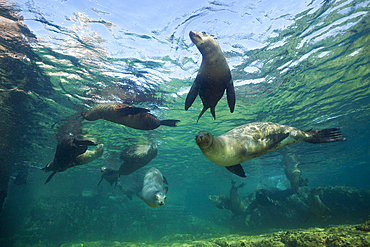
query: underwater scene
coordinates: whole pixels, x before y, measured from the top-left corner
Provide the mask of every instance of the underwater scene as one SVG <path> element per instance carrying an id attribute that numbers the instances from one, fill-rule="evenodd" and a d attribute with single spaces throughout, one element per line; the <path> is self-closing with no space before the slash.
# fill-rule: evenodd
<path id="1" fill-rule="evenodd" d="M 0 246 L 32 247 L 177 246 L 370 246 L 370 1 L 332 0 L 185 1 L 77 0 L 0 0 Z"/>

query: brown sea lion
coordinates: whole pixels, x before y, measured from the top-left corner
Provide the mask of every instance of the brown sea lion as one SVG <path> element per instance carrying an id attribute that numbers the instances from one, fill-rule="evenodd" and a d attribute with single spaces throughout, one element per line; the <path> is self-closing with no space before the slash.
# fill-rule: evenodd
<path id="1" fill-rule="evenodd" d="M 129 127 L 136 129 L 143 130 L 152 130 L 157 128 L 161 125 L 176 127 L 179 120 L 161 120 L 157 119 L 154 115 L 150 114 L 148 109 L 137 107 L 130 105 L 122 103 L 103 103 L 95 106 L 91 109 L 87 111 L 82 113 L 83 118 L 89 121 L 94 121 L 99 119 L 103 119 Z"/>
<path id="2" fill-rule="evenodd" d="M 246 208 L 247 208 L 243 201 L 238 195 L 237 190 L 245 186 L 245 184 L 243 183 L 238 186 L 235 186 L 236 181 L 232 180 L 232 186 L 230 190 L 230 198 L 231 210 L 234 215 L 234 216 L 245 215 L 246 213 Z"/>
<path id="3" fill-rule="evenodd" d="M 231 114 L 234 110 L 235 106 L 235 93 L 232 78 L 229 67 L 217 41 L 210 35 L 205 32 L 199 32 L 191 31 L 189 35 L 193 43 L 195 44 L 202 55 L 202 62 L 196 78 L 187 96 L 185 104 L 185 110 L 188 110 L 193 103 L 198 94 L 199 94 L 203 104 L 203 108 L 198 118 L 197 122 L 207 109 L 210 107 L 213 119 L 216 119 L 215 112 L 215 108 L 218 102 L 222 97 L 226 89 L 228 103 Z"/>
<path id="4" fill-rule="evenodd" d="M 313 214 L 317 220 L 321 221 L 325 221 L 331 216 L 335 216 L 333 212 L 322 202 L 319 195 L 320 195 L 322 189 L 321 187 L 317 187 L 312 189 L 309 197 L 309 211 L 304 222 L 308 221 Z"/>
<path id="5" fill-rule="evenodd" d="M 157 145 L 156 143 L 152 143 L 150 144 L 142 144 L 140 145 L 134 144 L 123 150 L 120 155 L 120 158 L 122 161 L 118 171 L 119 175 L 128 175 L 145 166 L 154 158 L 156 157 L 157 153 Z"/>
<path id="6" fill-rule="evenodd" d="M 293 154 L 288 154 L 284 152 L 283 154 L 284 170 L 286 176 L 290 183 L 292 189 L 296 192 L 298 192 L 298 188 L 303 186 L 307 186 L 308 184 L 308 179 L 303 179 L 301 176 L 302 173 L 298 166 L 299 162 L 297 156 Z"/>
<path id="7" fill-rule="evenodd" d="M 230 171 L 239 176 L 246 177 L 243 169 L 240 163 L 260 156 L 288 145 L 303 141 L 313 143 L 325 143 L 346 140 L 341 135 L 340 128 L 335 128 L 311 131 L 305 131 L 292 127 L 269 122 L 256 122 L 237 127 L 224 134 L 217 137 L 206 131 L 200 131 L 195 138 L 197 144 L 205 156 L 217 165 L 224 166 Z"/>
<path id="8" fill-rule="evenodd" d="M 100 157 L 103 152 L 103 144 L 97 144 L 89 140 L 81 140 L 76 137 L 72 135 L 68 135 L 61 138 L 58 142 L 55 155 L 53 161 L 49 163 L 42 169 L 46 172 L 52 171 L 52 173 L 45 182 L 45 184 L 49 182 L 56 172 L 62 172 L 71 167 L 88 163 L 97 158 Z M 96 150 L 87 152 L 88 146 L 97 146 Z"/>

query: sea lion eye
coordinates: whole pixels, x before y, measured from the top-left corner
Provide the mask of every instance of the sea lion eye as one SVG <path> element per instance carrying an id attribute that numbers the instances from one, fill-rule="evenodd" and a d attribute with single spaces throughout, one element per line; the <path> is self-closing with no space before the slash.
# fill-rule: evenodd
<path id="1" fill-rule="evenodd" d="M 204 31 L 200 32 L 204 35 L 206 35 L 208 34 Z"/>

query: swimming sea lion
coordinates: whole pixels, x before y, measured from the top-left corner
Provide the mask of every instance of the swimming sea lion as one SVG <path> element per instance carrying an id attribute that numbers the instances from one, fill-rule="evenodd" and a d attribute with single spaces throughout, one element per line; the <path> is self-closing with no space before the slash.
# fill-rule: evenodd
<path id="1" fill-rule="evenodd" d="M 209 195 L 208 198 L 209 202 L 214 205 L 218 208 L 220 209 L 224 209 L 231 210 L 231 207 L 230 198 L 225 195 L 221 195 L 223 194 L 219 195 Z"/>
<path id="2" fill-rule="evenodd" d="M 316 219 L 321 221 L 325 221 L 327 220 L 329 216 L 335 216 L 333 212 L 321 201 L 320 196 L 319 196 L 322 189 L 321 187 L 317 187 L 312 189 L 309 198 L 309 211 L 304 222 L 308 221 L 312 215 L 314 215 Z"/>
<path id="3" fill-rule="evenodd" d="M 255 199 L 253 200 L 246 210 L 247 214 L 251 214 L 255 208 L 259 205 L 266 206 L 270 206 L 277 205 L 277 201 L 282 201 L 286 199 L 295 193 L 296 192 L 292 189 L 288 189 L 282 190 L 275 187 L 267 187 L 269 188 L 260 189 L 256 191 Z"/>
<path id="4" fill-rule="evenodd" d="M 235 104 L 235 93 L 230 70 L 225 58 L 215 38 L 205 32 L 199 32 L 191 31 L 189 35 L 193 43 L 195 44 L 202 55 L 202 62 L 196 78 L 187 96 L 185 104 L 185 111 L 191 106 L 198 94 L 199 94 L 203 104 L 203 108 L 198 117 L 198 121 L 205 111 L 210 107 L 213 119 L 216 119 L 215 112 L 215 108 L 218 102 L 222 97 L 226 88 L 226 90 L 228 103 L 231 114 L 234 110 Z"/>
<path id="5" fill-rule="evenodd" d="M 269 122 L 256 122 L 254 123 L 246 124 L 233 129 L 226 133 L 217 137 L 206 131 L 200 131 L 195 138 L 197 144 L 205 156 L 217 165 L 224 166 L 230 171 L 239 176 L 246 177 L 243 169 L 240 163 L 260 156 L 288 145 L 303 141 L 313 143 L 322 143 L 346 140 L 341 135 L 340 128 L 335 128 L 311 131 L 303 131 L 296 128 Z"/>
<path id="6" fill-rule="evenodd" d="M 157 168 L 153 167 L 149 169 L 145 175 L 143 184 L 143 188 L 141 192 L 141 197 L 147 205 L 154 208 L 160 206 L 164 205 L 165 199 L 166 201 L 166 196 L 168 189 L 168 187 L 163 187 L 163 182 L 167 184 L 168 184 L 165 178 Z"/>
<path id="7" fill-rule="evenodd" d="M 83 118 L 89 121 L 94 121 L 99 119 L 103 119 L 129 127 L 136 129 L 143 130 L 152 130 L 157 128 L 161 125 L 164 125 L 172 127 L 176 127 L 179 120 L 160 120 L 151 114 L 150 114 L 148 109 L 137 107 L 131 105 L 120 103 L 103 103 L 95 106 L 91 109 L 87 111 L 82 113 Z"/>
<path id="8" fill-rule="evenodd" d="M 283 153 L 284 169 L 285 174 L 287 178 L 290 182 L 291 188 L 292 189 L 297 192 L 299 187 L 307 186 L 308 182 L 308 179 L 303 179 L 301 176 L 302 173 L 298 166 L 299 162 L 296 156 L 297 155 L 291 154 Z"/>
<path id="9" fill-rule="evenodd" d="M 238 186 L 235 186 L 235 181 L 232 180 L 232 186 L 230 190 L 230 197 L 231 211 L 233 212 L 234 216 L 243 215 L 247 214 L 246 213 L 246 208 L 247 208 L 243 201 L 238 195 L 237 190 L 245 186 L 245 184 L 243 183 Z"/>
<path id="10" fill-rule="evenodd" d="M 62 172 L 71 167 L 87 163 L 99 157 L 102 153 L 103 145 L 101 144 L 97 147 L 95 151 L 89 152 L 85 155 L 85 153 L 87 150 L 88 146 L 96 146 L 99 145 L 89 140 L 81 140 L 76 137 L 72 135 L 68 135 L 61 138 L 58 142 L 55 155 L 53 161 L 49 163 L 42 169 L 46 172 L 53 171 L 53 172 L 48 178 L 45 182 L 45 184 L 49 182 L 56 172 Z"/>
<path id="11" fill-rule="evenodd" d="M 101 166 L 101 173 L 102 171 L 101 179 L 98 184 L 97 186 L 99 186 L 99 185 L 103 179 L 107 180 L 110 183 L 111 187 L 114 182 L 116 188 L 118 180 L 119 177 L 118 174 L 118 171 L 107 166 L 103 166 L 102 168 Z"/>
<path id="12" fill-rule="evenodd" d="M 145 166 L 154 158 L 156 157 L 157 153 L 157 145 L 156 143 L 153 143 L 149 144 L 143 144 L 139 145 L 135 144 L 130 146 L 122 151 L 120 155 L 120 158 L 122 161 L 118 171 L 119 175 L 128 175 Z"/>

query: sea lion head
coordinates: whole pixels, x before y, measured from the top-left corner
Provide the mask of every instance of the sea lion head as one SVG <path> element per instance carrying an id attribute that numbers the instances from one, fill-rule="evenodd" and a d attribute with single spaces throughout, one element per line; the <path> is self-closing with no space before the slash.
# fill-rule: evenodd
<path id="1" fill-rule="evenodd" d="M 318 188 L 313 188 L 311 191 L 311 195 L 314 196 L 320 195 L 320 194 L 322 190 L 322 188 L 320 187 L 316 187 Z"/>
<path id="2" fill-rule="evenodd" d="M 216 206 L 221 204 L 221 200 L 220 200 L 219 196 L 215 195 L 209 195 L 208 198 L 209 202 L 214 205 Z"/>
<path id="3" fill-rule="evenodd" d="M 189 35 L 192 41 L 197 47 L 198 49 L 202 54 L 203 55 L 213 53 L 211 52 L 219 47 L 219 46 L 215 38 L 208 34 L 204 31 L 200 32 L 192 31 L 190 31 Z"/>
<path id="4" fill-rule="evenodd" d="M 154 195 L 154 197 L 155 201 L 158 206 L 163 206 L 165 203 L 166 198 L 166 194 L 162 191 L 159 192 Z"/>
<path id="5" fill-rule="evenodd" d="M 205 131 L 201 131 L 195 136 L 195 140 L 198 146 L 202 149 L 210 147 L 213 143 L 213 140 L 214 136 L 209 132 Z"/>

